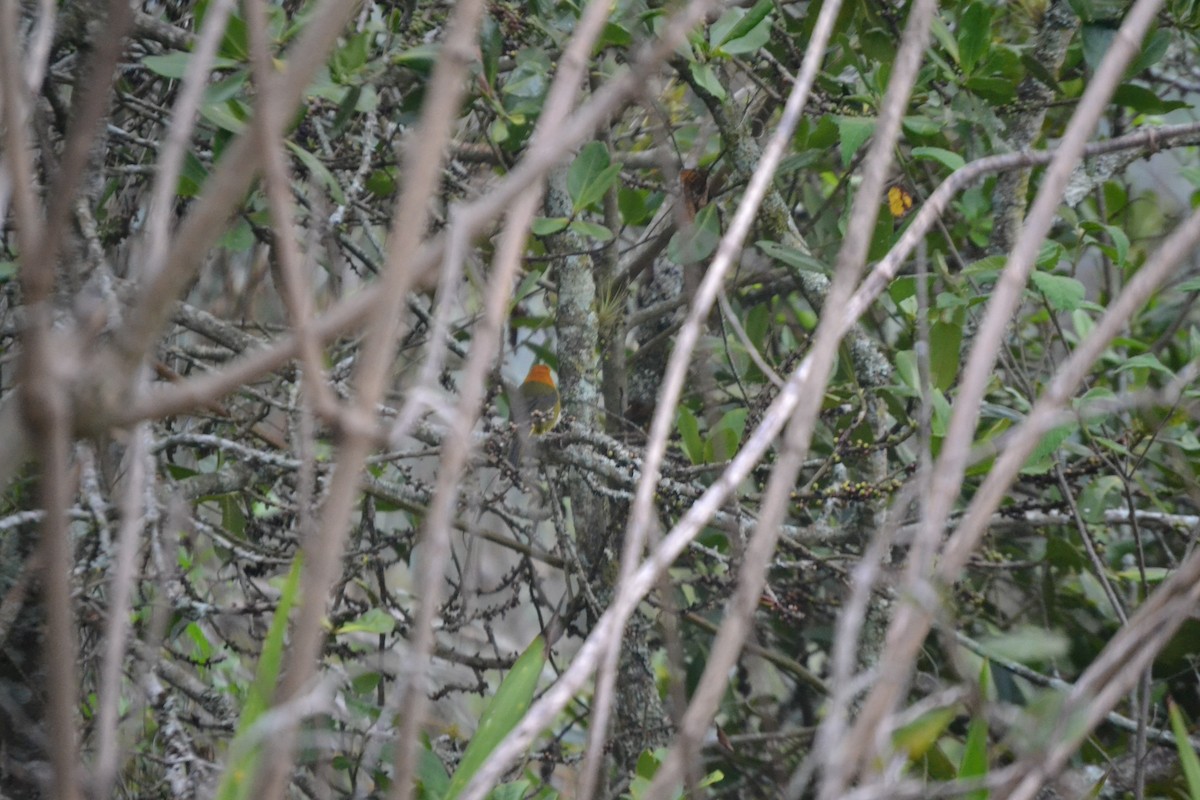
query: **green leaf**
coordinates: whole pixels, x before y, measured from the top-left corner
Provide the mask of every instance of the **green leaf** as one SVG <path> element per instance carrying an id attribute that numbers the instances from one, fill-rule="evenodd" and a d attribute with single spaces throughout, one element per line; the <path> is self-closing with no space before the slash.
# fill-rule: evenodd
<path id="1" fill-rule="evenodd" d="M 178 51 L 166 54 L 147 56 L 142 59 L 143 65 L 153 73 L 172 79 L 181 79 L 185 76 L 191 61 L 192 53 Z M 211 69 L 215 70 L 230 69 L 236 69 L 242 66 L 241 62 L 232 59 L 217 56 L 213 58 Z"/>
<path id="2" fill-rule="evenodd" d="M 533 698 L 546 658 L 546 642 L 544 636 L 538 635 L 517 660 L 498 688 L 481 717 L 479 726 L 463 754 L 443 800 L 454 800 L 499 744 L 524 716 Z"/>
<path id="3" fill-rule="evenodd" d="M 945 436 L 948 429 L 951 416 L 951 407 L 944 393 L 940 390 L 935 388 L 932 392 L 930 398 L 932 408 L 931 431 L 934 436 L 941 438 Z"/>
<path id="4" fill-rule="evenodd" d="M 645 750 L 639 756 L 635 769 L 634 776 L 630 782 L 628 794 L 621 797 L 628 797 L 632 800 L 644 800 L 651 782 L 666 756 L 666 751 L 663 747 L 653 751 Z M 719 770 L 713 770 L 700 780 L 696 788 L 701 789 L 709 787 L 723 780 L 725 774 Z M 677 783 L 667 789 L 666 797 L 682 798 L 682 786 Z"/>
<path id="5" fill-rule="evenodd" d="M 1147 584 L 1155 584 L 1160 583 L 1169 577 L 1171 570 L 1165 567 L 1147 567 L 1143 570 L 1136 568 L 1121 570 L 1116 573 L 1116 577 L 1121 580 L 1140 585 L 1144 577 Z"/>
<path id="6" fill-rule="evenodd" d="M 706 463 L 726 461 L 732 458 L 740 445 L 746 424 L 747 410 L 744 406 L 725 413 L 709 432 Z"/>
<path id="7" fill-rule="evenodd" d="M 580 149 L 566 172 L 566 191 L 573 200 L 578 197 L 590 181 L 610 166 L 612 161 L 608 154 L 608 149 L 603 142 L 589 142 Z"/>
<path id="8" fill-rule="evenodd" d="M 843 166 L 849 166 L 856 152 L 873 134 L 876 124 L 875 118 L 841 116 L 837 118 L 840 142 L 840 153 Z"/>
<path id="9" fill-rule="evenodd" d="M 430 749 L 428 743 L 423 741 L 420 751 L 416 777 L 417 783 L 424 791 L 424 796 L 428 798 L 442 798 L 449 787 L 450 779 L 442 762 Z"/>
<path id="10" fill-rule="evenodd" d="M 245 89 L 249 75 L 246 70 L 240 70 L 220 77 L 206 86 L 203 93 L 203 103 L 216 105 L 230 100 L 231 110 L 243 121 L 247 120 L 250 115 L 244 102 L 245 98 Z M 334 102 L 338 102 L 346 91 L 344 87 L 334 87 L 334 92 L 330 99 Z"/>
<path id="11" fill-rule="evenodd" d="M 979 2 L 972 2 L 963 13 L 959 21 L 958 34 L 959 63 L 964 73 L 969 76 L 986 55 L 991 44 L 991 24 L 994 11 L 991 7 Z"/>
<path id="12" fill-rule="evenodd" d="M 994 281 L 1003 269 L 1007 261 L 1007 255 L 991 255 L 970 263 L 963 269 L 963 274 L 969 277 L 987 281 Z"/>
<path id="13" fill-rule="evenodd" d="M 522 279 L 513 295 L 514 302 L 519 302 L 537 291 L 537 285 L 544 273 L 544 267 L 538 268 L 530 268 Z"/>
<path id="14" fill-rule="evenodd" d="M 962 325 L 940 321 L 930 327 L 930 370 L 934 387 L 945 392 L 952 386 L 959 370 L 962 335 Z"/>
<path id="15" fill-rule="evenodd" d="M 685 406 L 680 406 L 677 415 L 676 425 L 681 437 L 681 442 L 685 453 L 693 465 L 698 465 L 704 463 L 704 444 L 700 434 L 698 421 L 694 414 Z"/>
<path id="16" fill-rule="evenodd" d="M 296 557 L 281 590 L 279 601 L 263 644 L 255 676 L 242 709 L 237 731 L 229 752 L 229 759 L 216 794 L 222 800 L 248 798 L 256 783 L 255 779 L 262 751 L 261 744 L 249 745 L 246 740 L 247 733 L 269 706 L 282 668 L 285 635 L 290 611 L 298 595 L 303 560 L 301 554 Z"/>
<path id="17" fill-rule="evenodd" d="M 194 197 L 198 195 L 208 176 L 208 171 L 202 162 L 190 150 L 185 153 L 176 193 L 181 197 Z"/>
<path id="18" fill-rule="evenodd" d="M 1106 24 L 1083 24 L 1081 32 L 1082 44 L 1085 62 L 1090 70 L 1095 70 L 1103 58 L 1116 34 L 1116 28 Z"/>
<path id="19" fill-rule="evenodd" d="M 531 232 L 536 236 L 545 236 L 560 232 L 565 229 L 570 221 L 568 217 L 555 217 L 551 218 L 539 217 L 534 219 L 531 225 Z"/>
<path id="20" fill-rule="evenodd" d="M 1064 634 L 1033 625 L 1019 627 L 1009 632 L 985 639 L 981 642 L 986 652 L 1007 660 L 1025 664 L 1049 661 L 1067 656 L 1070 642 Z"/>
<path id="21" fill-rule="evenodd" d="M 940 118 L 936 120 L 926 116 L 920 115 L 908 115 L 903 118 L 902 125 L 906 132 L 915 136 L 931 136 L 944 134 L 943 123 Z"/>
<path id="22" fill-rule="evenodd" d="M 928 779 L 944 782 L 953 781 L 957 776 L 957 766 L 947 757 L 940 744 L 935 744 L 916 765 L 919 769 L 923 770 Z"/>
<path id="23" fill-rule="evenodd" d="M 982 75 L 974 75 L 965 82 L 966 87 L 981 98 L 990 102 L 999 104 L 1011 102 L 1016 98 L 1016 83 L 1011 79 Z"/>
<path id="24" fill-rule="evenodd" d="M 617 200 L 618 208 L 622 221 L 628 225 L 641 225 L 646 223 L 649 219 L 647 199 L 648 190 L 620 186 L 617 191 Z"/>
<path id="25" fill-rule="evenodd" d="M 499 61 L 504 49 L 504 37 L 500 26 L 490 13 L 483 16 L 480 32 L 480 49 L 484 80 L 489 87 L 495 87 L 499 65 Z"/>
<path id="26" fill-rule="evenodd" d="M 1159 94 L 1144 87 L 1127 83 L 1118 87 L 1113 96 L 1113 102 L 1127 107 L 1138 113 L 1145 114 L 1164 114 L 1177 109 L 1187 107 L 1187 103 L 1177 100 L 1171 101 L 1163 99 Z"/>
<path id="27" fill-rule="evenodd" d="M 895 748 L 907 754 L 910 760 L 920 759 L 938 740 L 957 716 L 955 707 L 943 707 L 927 712 L 912 722 L 895 731 L 892 737 Z"/>
<path id="28" fill-rule="evenodd" d="M 525 779 L 519 780 L 497 786 L 488 796 L 488 800 L 522 800 L 527 794 L 531 785 L 530 781 Z"/>
<path id="29" fill-rule="evenodd" d="M 339 204 L 346 204 L 346 197 L 339 182 L 320 159 L 310 152 L 291 141 L 286 141 L 288 148 L 296 155 L 312 177 L 329 191 L 331 198 Z"/>
<path id="30" fill-rule="evenodd" d="M 868 250 L 868 261 L 875 261 L 883 258 L 891 248 L 897 237 L 895 226 L 895 218 L 889 213 L 887 214 L 879 214 L 876 218 L 875 224 L 871 234 Z"/>
<path id="31" fill-rule="evenodd" d="M 978 679 L 979 689 L 979 693 L 982 698 L 989 699 L 993 697 L 993 679 L 990 659 L 982 658 Z"/>
<path id="32" fill-rule="evenodd" d="M 986 777 L 988 770 L 988 728 L 986 719 L 977 714 L 973 716 L 969 725 L 958 773 L 958 779 L 963 780 Z M 987 800 L 989 793 L 987 789 L 980 789 L 963 795 L 966 800 Z M 984 658 L 985 669 L 988 662 Z"/>
<path id="33" fill-rule="evenodd" d="M 1036 287 L 1045 297 L 1051 308 L 1061 311 L 1072 311 L 1080 307 L 1085 295 L 1085 288 L 1081 282 L 1074 278 L 1049 274 L 1044 272 L 1034 272 L 1031 276 L 1031 280 Z"/>
<path id="34" fill-rule="evenodd" d="M 1144 42 L 1141 52 L 1126 71 L 1126 75 L 1135 76 L 1160 61 L 1167 52 L 1171 43 L 1171 37 L 1168 30 L 1156 30 L 1149 34 Z"/>
<path id="35" fill-rule="evenodd" d="M 549 58 L 544 51 L 528 48 L 518 52 L 516 66 L 510 73 L 501 91 L 507 97 L 530 102 L 526 104 L 518 103 L 509 109 L 510 112 L 539 109 L 548 89 L 550 65 Z"/>
<path id="36" fill-rule="evenodd" d="M 746 16 L 746 9 L 734 7 L 726 10 L 708 29 L 707 45 L 706 52 L 712 53 L 729 39 L 734 27 Z"/>
<path id="37" fill-rule="evenodd" d="M 830 268 L 817 259 L 794 248 L 776 242 L 761 240 L 754 244 L 769 257 L 799 270 L 824 274 L 828 274 Z"/>
<path id="38" fill-rule="evenodd" d="M 913 157 L 918 159 L 925 158 L 937 161 L 945 166 L 952 171 L 959 169 L 965 165 L 965 159 L 959 154 L 942 148 L 934 147 L 914 147 L 911 152 Z"/>
<path id="39" fill-rule="evenodd" d="M 1116 225 L 1107 225 L 1105 228 L 1111 239 L 1117 255 L 1116 261 L 1118 266 L 1122 266 L 1126 264 L 1130 245 L 1130 241 L 1126 232 Z"/>
<path id="40" fill-rule="evenodd" d="M 360 114 L 368 114 L 379 108 L 379 92 L 374 86 L 374 84 L 366 83 L 354 87 L 359 90 L 358 95 L 358 102 L 354 102 L 354 110 Z"/>
<path id="41" fill-rule="evenodd" d="M 331 75 L 336 82 L 345 84 L 351 82 L 356 74 L 366 65 L 369 52 L 370 41 L 376 35 L 371 31 L 365 31 L 349 37 L 342 46 L 335 51 L 329 61 Z"/>
<path id="42" fill-rule="evenodd" d="M 233 101 L 223 101 L 214 103 L 206 103 L 199 108 L 201 116 L 222 130 L 228 131 L 235 134 L 241 134 L 246 128 L 246 114 L 240 104 Z"/>
<path id="43" fill-rule="evenodd" d="M 715 71 L 710 64 L 692 62 L 689 67 L 694 80 L 699 86 L 717 99 L 723 101 L 727 99 L 727 93 L 717 76 Z"/>
<path id="44" fill-rule="evenodd" d="M 1055 75 L 1048 70 L 1045 65 L 1028 53 L 1023 53 L 1020 57 L 1020 63 L 1025 68 L 1028 73 L 1052 91 L 1056 95 L 1064 94 L 1062 88 L 1059 84 Z"/>
<path id="45" fill-rule="evenodd" d="M 744 327 L 753 346 L 760 350 L 764 349 L 767 336 L 770 328 L 772 316 L 768 305 L 760 304 L 752 307 L 745 316 Z"/>
<path id="46" fill-rule="evenodd" d="M 958 44 L 955 38 L 946 24 L 939 16 L 934 16 L 931 27 L 931 32 L 937 41 L 956 63 L 959 61 Z"/>
<path id="47" fill-rule="evenodd" d="M 375 196 L 381 198 L 387 198 L 392 196 L 396 189 L 395 173 L 393 167 L 374 170 L 366 180 L 364 186 Z"/>
<path id="48" fill-rule="evenodd" d="M 370 85 L 365 87 L 361 85 L 349 86 L 341 102 L 337 104 L 337 112 L 334 116 L 334 122 L 330 125 L 332 136 L 340 137 L 346 133 L 346 129 L 354 115 L 359 109 L 359 104 L 363 99 L 365 89 L 370 89 Z"/>
<path id="49" fill-rule="evenodd" d="M 605 26 L 593 50 L 593 55 L 608 47 L 624 48 L 630 46 L 634 41 L 633 36 L 629 30 L 621 25 L 610 21 Z"/>
<path id="50" fill-rule="evenodd" d="M 743 35 L 733 36 L 714 52 L 719 55 L 730 56 L 746 55 L 757 52 L 770 40 L 772 21 L 768 16 Z"/>
<path id="51" fill-rule="evenodd" d="M 244 62 L 249 61 L 249 42 L 248 31 L 245 21 L 235 13 L 229 16 L 226 25 L 225 33 L 220 48 L 221 53 Z"/>
<path id="52" fill-rule="evenodd" d="M 894 367 L 896 376 L 902 385 L 908 389 L 913 390 L 917 389 L 920 385 L 919 373 L 914 350 L 904 350 L 896 353 L 894 360 Z M 910 392 L 909 396 L 913 396 Z"/>
<path id="53" fill-rule="evenodd" d="M 508 141 L 510 137 L 510 130 L 506 120 L 497 116 L 489 126 L 488 135 L 489 140 L 498 145 L 502 145 Z"/>
<path id="54" fill-rule="evenodd" d="M 895 61 L 897 41 L 894 36 L 880 28 L 874 28 L 859 33 L 859 43 L 857 48 L 865 58 L 872 62 L 883 64 L 888 64 Z"/>
<path id="55" fill-rule="evenodd" d="M 1109 508 L 1122 500 L 1121 492 L 1122 486 L 1119 476 L 1111 475 L 1099 477 L 1086 485 L 1079 498 L 1078 505 L 1082 519 L 1089 524 L 1103 524 L 1105 517 L 1105 513 Z M 1118 444 L 1109 440 L 1099 442 L 1105 444 Z M 1109 497 L 1113 497 L 1113 502 L 1109 502 Z"/>
<path id="56" fill-rule="evenodd" d="M 391 633 L 395 628 L 395 619 L 383 609 L 373 608 L 357 618 L 338 627 L 334 633 L 339 636 L 353 633 L 365 633 L 384 634 Z"/>
<path id="57" fill-rule="evenodd" d="M 761 0 L 748 10 L 737 8 L 730 9 L 710 27 L 710 41 L 712 49 L 717 49 L 729 43 L 747 36 L 764 22 L 774 6 L 773 0 Z M 726 49 L 727 53 L 734 52 Z"/>
<path id="58" fill-rule="evenodd" d="M 1176 747 L 1180 757 L 1180 762 L 1188 788 L 1189 796 L 1195 800 L 1200 797 L 1200 759 L 1190 741 L 1188 731 L 1181 712 L 1172 698 L 1168 698 L 1168 709 L 1172 731 L 1175 737 Z"/>
<path id="59" fill-rule="evenodd" d="M 1053 455 L 1064 441 L 1076 432 L 1078 428 L 1078 423 L 1070 423 L 1051 430 L 1041 438 L 1021 470 L 1022 474 L 1028 475 L 1045 474 L 1053 464 Z"/>
<path id="60" fill-rule="evenodd" d="M 587 238 L 602 242 L 610 241 L 613 237 L 613 232 L 603 225 L 582 220 L 572 220 L 568 227 L 577 233 Z"/>
<path id="61" fill-rule="evenodd" d="M 965 781 L 986 776 L 988 769 L 988 727 L 986 718 L 977 710 L 973 712 L 957 768 L 953 769 L 952 777 Z M 995 696 L 989 658 L 979 658 L 978 694 L 980 698 L 989 699 Z M 971 800 L 986 800 L 988 793 L 985 789 L 963 795 Z M 965 658 L 965 663 L 972 663 L 977 657 L 973 652 Z"/>
<path id="62" fill-rule="evenodd" d="M 191 622 L 185 628 L 183 634 L 186 638 L 191 640 L 194 647 L 191 655 L 199 662 L 211 660 L 215 651 L 211 641 L 202 627 L 195 622 Z"/>
<path id="63" fill-rule="evenodd" d="M 430 73 L 440 54 L 441 48 L 441 43 L 426 43 L 409 48 L 392 57 L 390 62 L 394 65 L 407 67 L 422 73 Z"/>
<path id="64" fill-rule="evenodd" d="M 1048 272 L 1053 270 L 1057 265 L 1065 259 L 1065 248 L 1061 243 L 1054 241 L 1045 241 L 1040 248 L 1036 261 L 1036 263 L 1039 268 Z"/>
<path id="65" fill-rule="evenodd" d="M 243 218 L 238 218 L 227 232 L 220 237 L 218 245 L 232 252 L 248 252 L 256 240 L 250 224 Z"/>
<path id="66" fill-rule="evenodd" d="M 584 191 L 576 200 L 576 211 L 580 211 L 600 201 L 608 190 L 614 185 L 622 168 L 622 163 L 615 163 L 610 165 L 594 177 L 592 181 L 586 186 Z"/>
<path id="67" fill-rule="evenodd" d="M 1125 359 L 1117 369 L 1118 372 L 1136 369 L 1148 369 L 1170 377 L 1174 377 L 1174 372 L 1167 367 L 1154 354 L 1146 353 Z"/>
<path id="68" fill-rule="evenodd" d="M 567 175 L 567 189 L 576 213 L 599 201 L 615 182 L 622 165 L 611 163 L 607 148 L 603 143 L 593 141 L 584 146 L 569 168 Z"/>

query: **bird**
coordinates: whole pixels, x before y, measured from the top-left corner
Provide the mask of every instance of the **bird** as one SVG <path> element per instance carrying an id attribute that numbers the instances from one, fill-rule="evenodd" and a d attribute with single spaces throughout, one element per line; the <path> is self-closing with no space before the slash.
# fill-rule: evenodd
<path id="1" fill-rule="evenodd" d="M 561 399 L 549 367 L 544 364 L 534 363 L 511 403 L 513 419 L 521 423 L 510 454 L 510 463 L 516 465 L 519 459 L 522 440 L 531 435 L 538 436 L 547 433 L 557 425 L 561 414 Z M 530 427 L 525 429 L 526 421 Z"/>
<path id="2" fill-rule="evenodd" d="M 553 429 L 558 423 L 561 412 L 560 396 L 549 367 L 544 364 L 534 364 L 519 388 L 520 399 L 523 413 L 531 422 L 531 434 L 540 435 Z"/>

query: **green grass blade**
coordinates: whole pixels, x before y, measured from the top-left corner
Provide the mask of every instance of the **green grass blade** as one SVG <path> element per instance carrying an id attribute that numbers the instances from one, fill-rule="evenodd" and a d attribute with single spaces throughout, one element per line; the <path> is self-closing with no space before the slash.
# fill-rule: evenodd
<path id="1" fill-rule="evenodd" d="M 505 736 L 515 727 L 530 706 L 546 659 L 546 639 L 539 634 L 516 661 L 482 715 L 478 729 L 468 745 L 452 779 L 444 800 L 454 800 Z"/>

